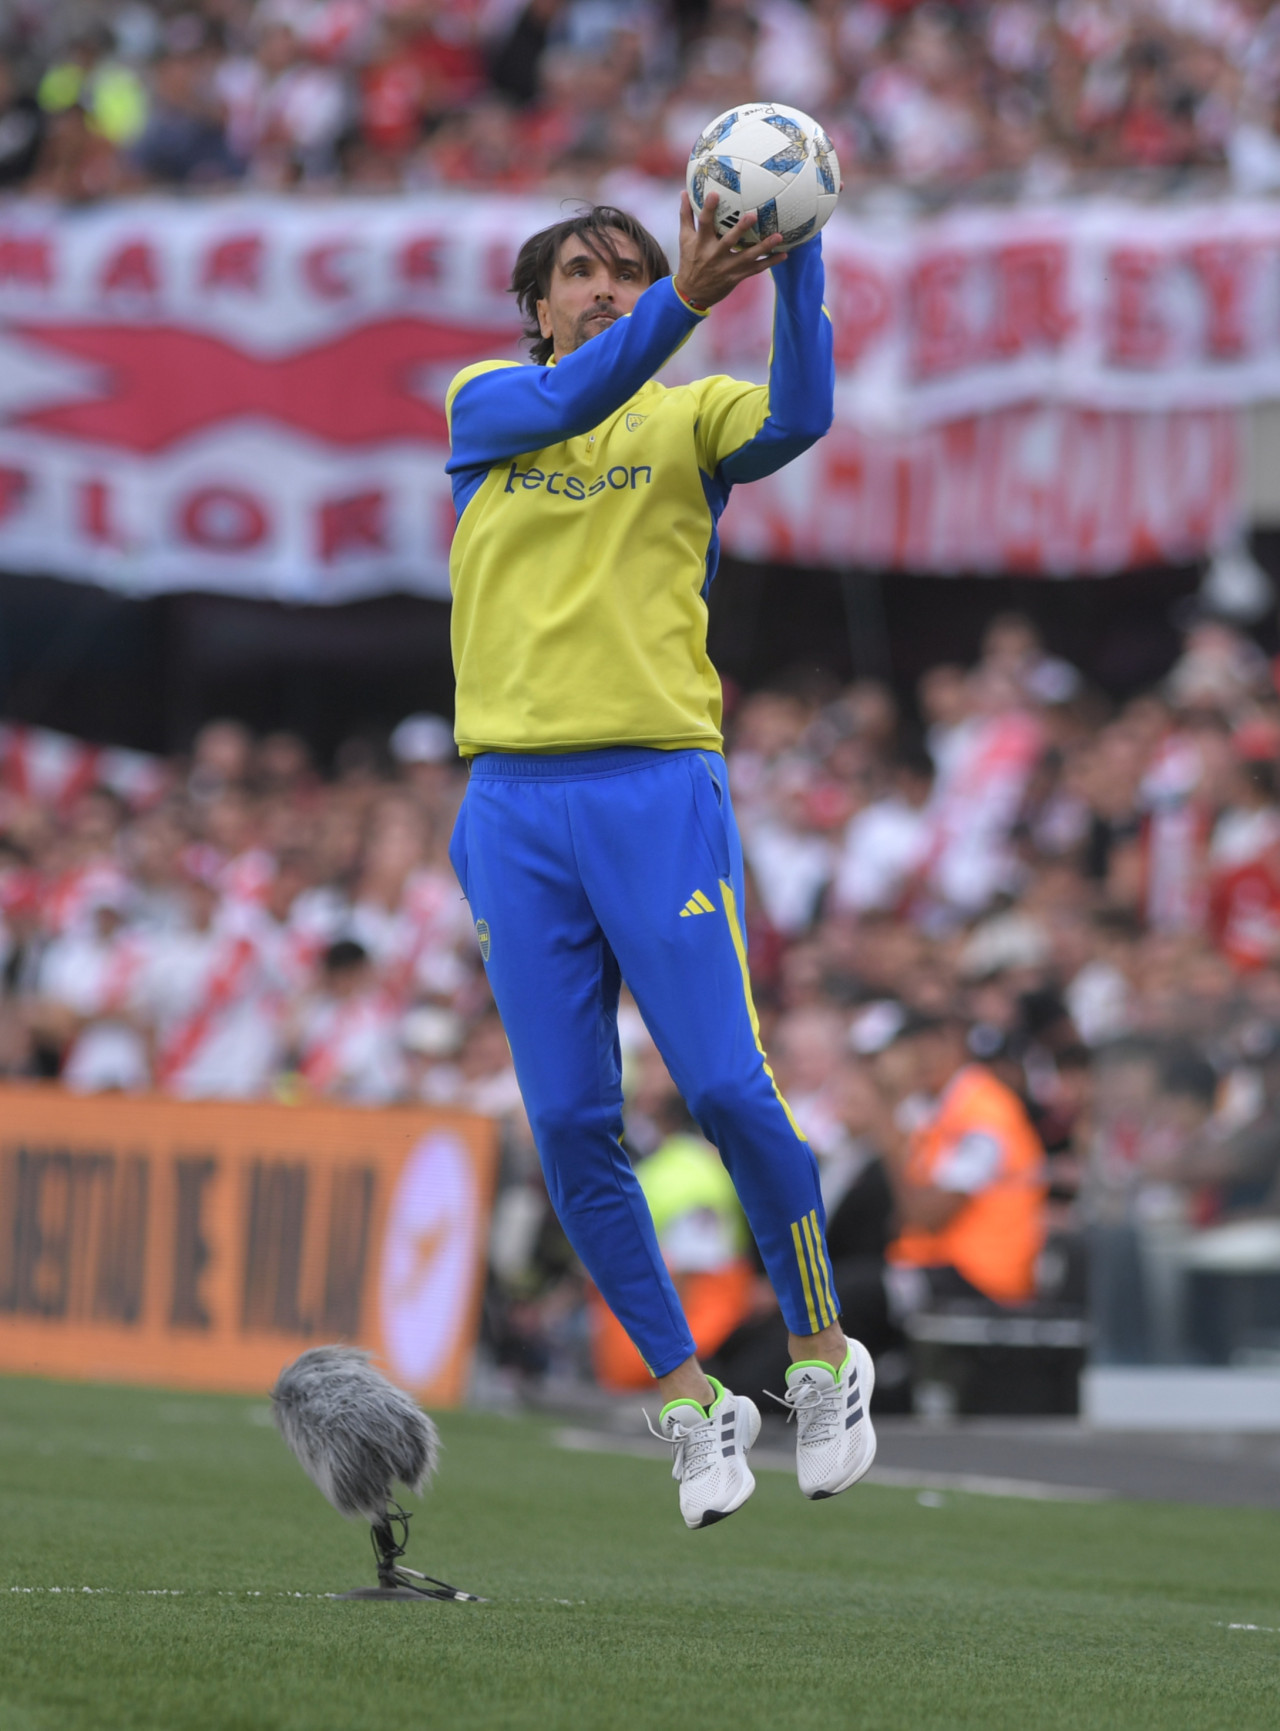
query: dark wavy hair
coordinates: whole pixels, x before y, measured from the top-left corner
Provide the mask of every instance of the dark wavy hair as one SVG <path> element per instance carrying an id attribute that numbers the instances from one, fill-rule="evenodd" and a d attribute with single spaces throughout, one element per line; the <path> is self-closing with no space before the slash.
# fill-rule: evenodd
<path id="1" fill-rule="evenodd" d="M 612 235 L 617 232 L 636 244 L 649 284 L 671 274 L 668 258 L 656 239 L 631 215 L 611 205 L 594 205 L 533 235 L 522 245 L 513 269 L 511 285 L 524 320 L 524 336 L 529 341 L 532 360 L 544 365 L 553 354 L 553 340 L 541 336 L 537 318 L 536 302 L 546 297 L 561 246 L 571 235 L 580 239 L 598 256 L 616 264 L 620 260 Z"/>

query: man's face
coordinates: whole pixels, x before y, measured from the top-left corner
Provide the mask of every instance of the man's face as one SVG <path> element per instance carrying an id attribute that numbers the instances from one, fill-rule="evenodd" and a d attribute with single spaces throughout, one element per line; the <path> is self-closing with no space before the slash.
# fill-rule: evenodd
<path id="1" fill-rule="evenodd" d="M 372 970 L 364 962 L 331 969 L 327 972 L 325 983 L 332 998 L 342 1002 L 350 1001 L 368 989 L 371 983 Z"/>
<path id="2" fill-rule="evenodd" d="M 536 308 L 542 336 L 552 338 L 556 359 L 564 357 L 607 328 L 615 319 L 630 312 L 647 284 L 646 272 L 635 243 L 616 229 L 609 232 L 616 254 L 616 260 L 595 252 L 585 239 L 572 234 L 562 243 L 545 297 L 538 300 Z"/>
<path id="3" fill-rule="evenodd" d="M 907 1060 L 915 1087 L 929 1096 L 938 1096 L 965 1062 L 967 1056 L 962 1030 L 949 1026 L 923 1031 L 897 1043 L 910 1054 Z"/>

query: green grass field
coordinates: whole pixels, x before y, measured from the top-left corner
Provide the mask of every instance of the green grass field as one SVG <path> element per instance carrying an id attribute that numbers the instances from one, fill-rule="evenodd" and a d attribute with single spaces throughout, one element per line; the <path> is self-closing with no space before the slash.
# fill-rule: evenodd
<path id="1" fill-rule="evenodd" d="M 833 1502 L 809 1506 L 783 1474 L 763 1473 L 753 1502 L 733 1519 L 696 1535 L 685 1532 L 661 1462 L 560 1452 L 544 1422 L 446 1414 L 444 1473 L 416 1524 L 408 1561 L 492 1598 L 486 1605 L 334 1602 L 321 1594 L 373 1580 L 366 1529 L 343 1523 L 312 1489 L 268 1425 L 262 1402 L 11 1380 L 0 1382 L 0 1731 L 267 1731 L 334 1731 L 388 1725 L 462 1731 L 597 1731 L 713 1724 L 739 1731 L 860 1727 L 870 1731 L 1038 1731 L 1042 1728 L 1276 1731 L 1280 1715 L 1280 1518 L 1275 1513 L 1129 1504 L 1040 1504 L 951 1494 L 927 1507 L 911 1492 L 864 1486 Z"/>

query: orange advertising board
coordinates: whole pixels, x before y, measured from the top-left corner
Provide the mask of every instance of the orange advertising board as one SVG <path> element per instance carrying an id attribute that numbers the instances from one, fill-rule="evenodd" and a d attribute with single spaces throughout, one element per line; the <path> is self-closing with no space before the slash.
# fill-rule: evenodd
<path id="1" fill-rule="evenodd" d="M 263 1391 L 289 1359 L 309 1345 L 345 1340 L 369 1347 L 393 1379 L 436 1406 L 456 1403 L 464 1393 L 478 1323 L 497 1150 L 493 1123 L 469 1114 L 418 1108 L 384 1109 L 70 1096 L 52 1087 L 0 1087 L 0 1371 L 224 1390 Z"/>

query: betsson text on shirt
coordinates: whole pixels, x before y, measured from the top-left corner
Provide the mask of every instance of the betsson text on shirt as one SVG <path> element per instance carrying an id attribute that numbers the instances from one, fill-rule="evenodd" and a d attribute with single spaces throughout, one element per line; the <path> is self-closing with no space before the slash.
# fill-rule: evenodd
<path id="1" fill-rule="evenodd" d="M 509 467 L 503 491 L 509 494 L 517 491 L 518 487 L 530 492 L 545 489 L 548 494 L 578 501 L 600 494 L 608 488 L 615 490 L 636 490 L 638 486 L 649 486 L 652 482 L 652 469 L 649 465 L 631 466 L 615 465 L 588 486 L 573 472 L 555 471 L 547 473 L 535 466 L 521 471 L 513 461 Z"/>

